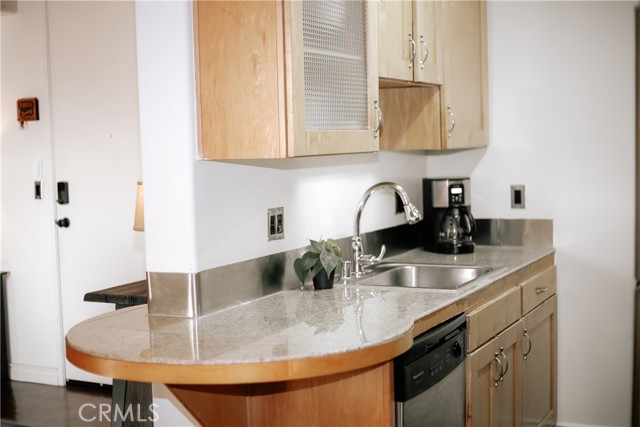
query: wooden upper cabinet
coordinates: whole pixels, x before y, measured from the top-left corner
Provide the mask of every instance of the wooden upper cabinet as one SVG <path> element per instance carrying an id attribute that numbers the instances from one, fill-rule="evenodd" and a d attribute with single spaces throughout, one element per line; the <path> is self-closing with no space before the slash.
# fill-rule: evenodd
<path id="1" fill-rule="evenodd" d="M 478 0 L 470 1 L 441 1 L 444 50 L 443 54 L 444 64 L 444 80 L 441 89 L 441 103 L 443 147 L 452 149 L 482 147 L 488 145 L 487 86 L 486 32 L 486 2 Z"/>
<path id="2" fill-rule="evenodd" d="M 380 119 L 378 104 L 376 7 L 366 1 L 333 1 L 194 1 L 194 9 L 199 156 L 203 159 L 242 159 L 273 158 L 374 151 L 378 150 L 377 130 Z"/>
<path id="3" fill-rule="evenodd" d="M 379 0 L 378 5 L 378 58 L 379 76 L 382 80 L 380 85 L 384 87 L 399 85 L 407 83 L 441 84 L 443 79 L 442 66 L 442 39 L 440 25 L 440 2 L 436 1 L 410 0 Z"/>

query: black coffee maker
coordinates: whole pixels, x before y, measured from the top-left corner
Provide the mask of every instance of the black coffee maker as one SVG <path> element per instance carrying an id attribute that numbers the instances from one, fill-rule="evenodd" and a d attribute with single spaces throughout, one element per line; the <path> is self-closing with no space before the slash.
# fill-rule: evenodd
<path id="1" fill-rule="evenodd" d="M 453 254 L 472 253 L 475 248 L 473 237 L 475 233 L 475 221 L 470 211 L 470 180 L 466 178 L 457 179 L 444 178 L 440 179 L 423 179 L 423 202 L 424 206 L 423 235 L 423 245 L 426 250 L 439 253 Z"/>

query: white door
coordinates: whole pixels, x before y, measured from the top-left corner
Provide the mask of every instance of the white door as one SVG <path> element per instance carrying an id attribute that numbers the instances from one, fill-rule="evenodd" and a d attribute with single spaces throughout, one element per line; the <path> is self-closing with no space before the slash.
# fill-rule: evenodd
<path id="1" fill-rule="evenodd" d="M 56 204 L 56 219 L 68 218 L 70 226 L 57 228 L 63 326 L 65 335 L 70 327 L 88 318 L 114 309 L 114 305 L 82 301 L 87 292 L 145 279 L 144 241 L 142 233 L 133 231 L 137 179 L 141 179 L 141 164 L 139 134 L 135 23 L 135 5 L 133 1 L 78 2 L 57 1 L 48 3 L 52 128 L 55 174 L 55 180 L 68 182 L 69 204 Z M 107 380 L 82 371 L 67 362 L 66 379 L 100 382 Z"/>

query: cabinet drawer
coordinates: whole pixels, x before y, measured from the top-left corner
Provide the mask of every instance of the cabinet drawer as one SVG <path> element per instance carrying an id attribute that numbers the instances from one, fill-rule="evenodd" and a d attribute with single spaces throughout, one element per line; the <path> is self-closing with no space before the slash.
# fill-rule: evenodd
<path id="1" fill-rule="evenodd" d="M 550 267 L 541 273 L 527 280 L 520 285 L 522 288 L 522 314 L 524 315 L 556 293 L 556 269 L 555 265 Z"/>
<path id="2" fill-rule="evenodd" d="M 471 312 L 467 316 L 468 344 L 468 351 L 472 351 L 502 331 L 507 327 L 519 319 L 521 315 L 521 291 L 520 287 L 515 287 Z"/>

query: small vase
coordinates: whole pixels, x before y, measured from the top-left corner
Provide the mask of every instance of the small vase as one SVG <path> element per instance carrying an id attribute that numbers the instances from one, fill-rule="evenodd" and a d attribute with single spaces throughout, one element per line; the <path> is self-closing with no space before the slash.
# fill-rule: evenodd
<path id="1" fill-rule="evenodd" d="M 327 275 L 326 271 L 323 269 L 315 276 L 313 278 L 314 289 L 318 290 L 321 289 L 329 289 L 333 288 L 335 273 L 335 268 L 330 275 Z"/>

